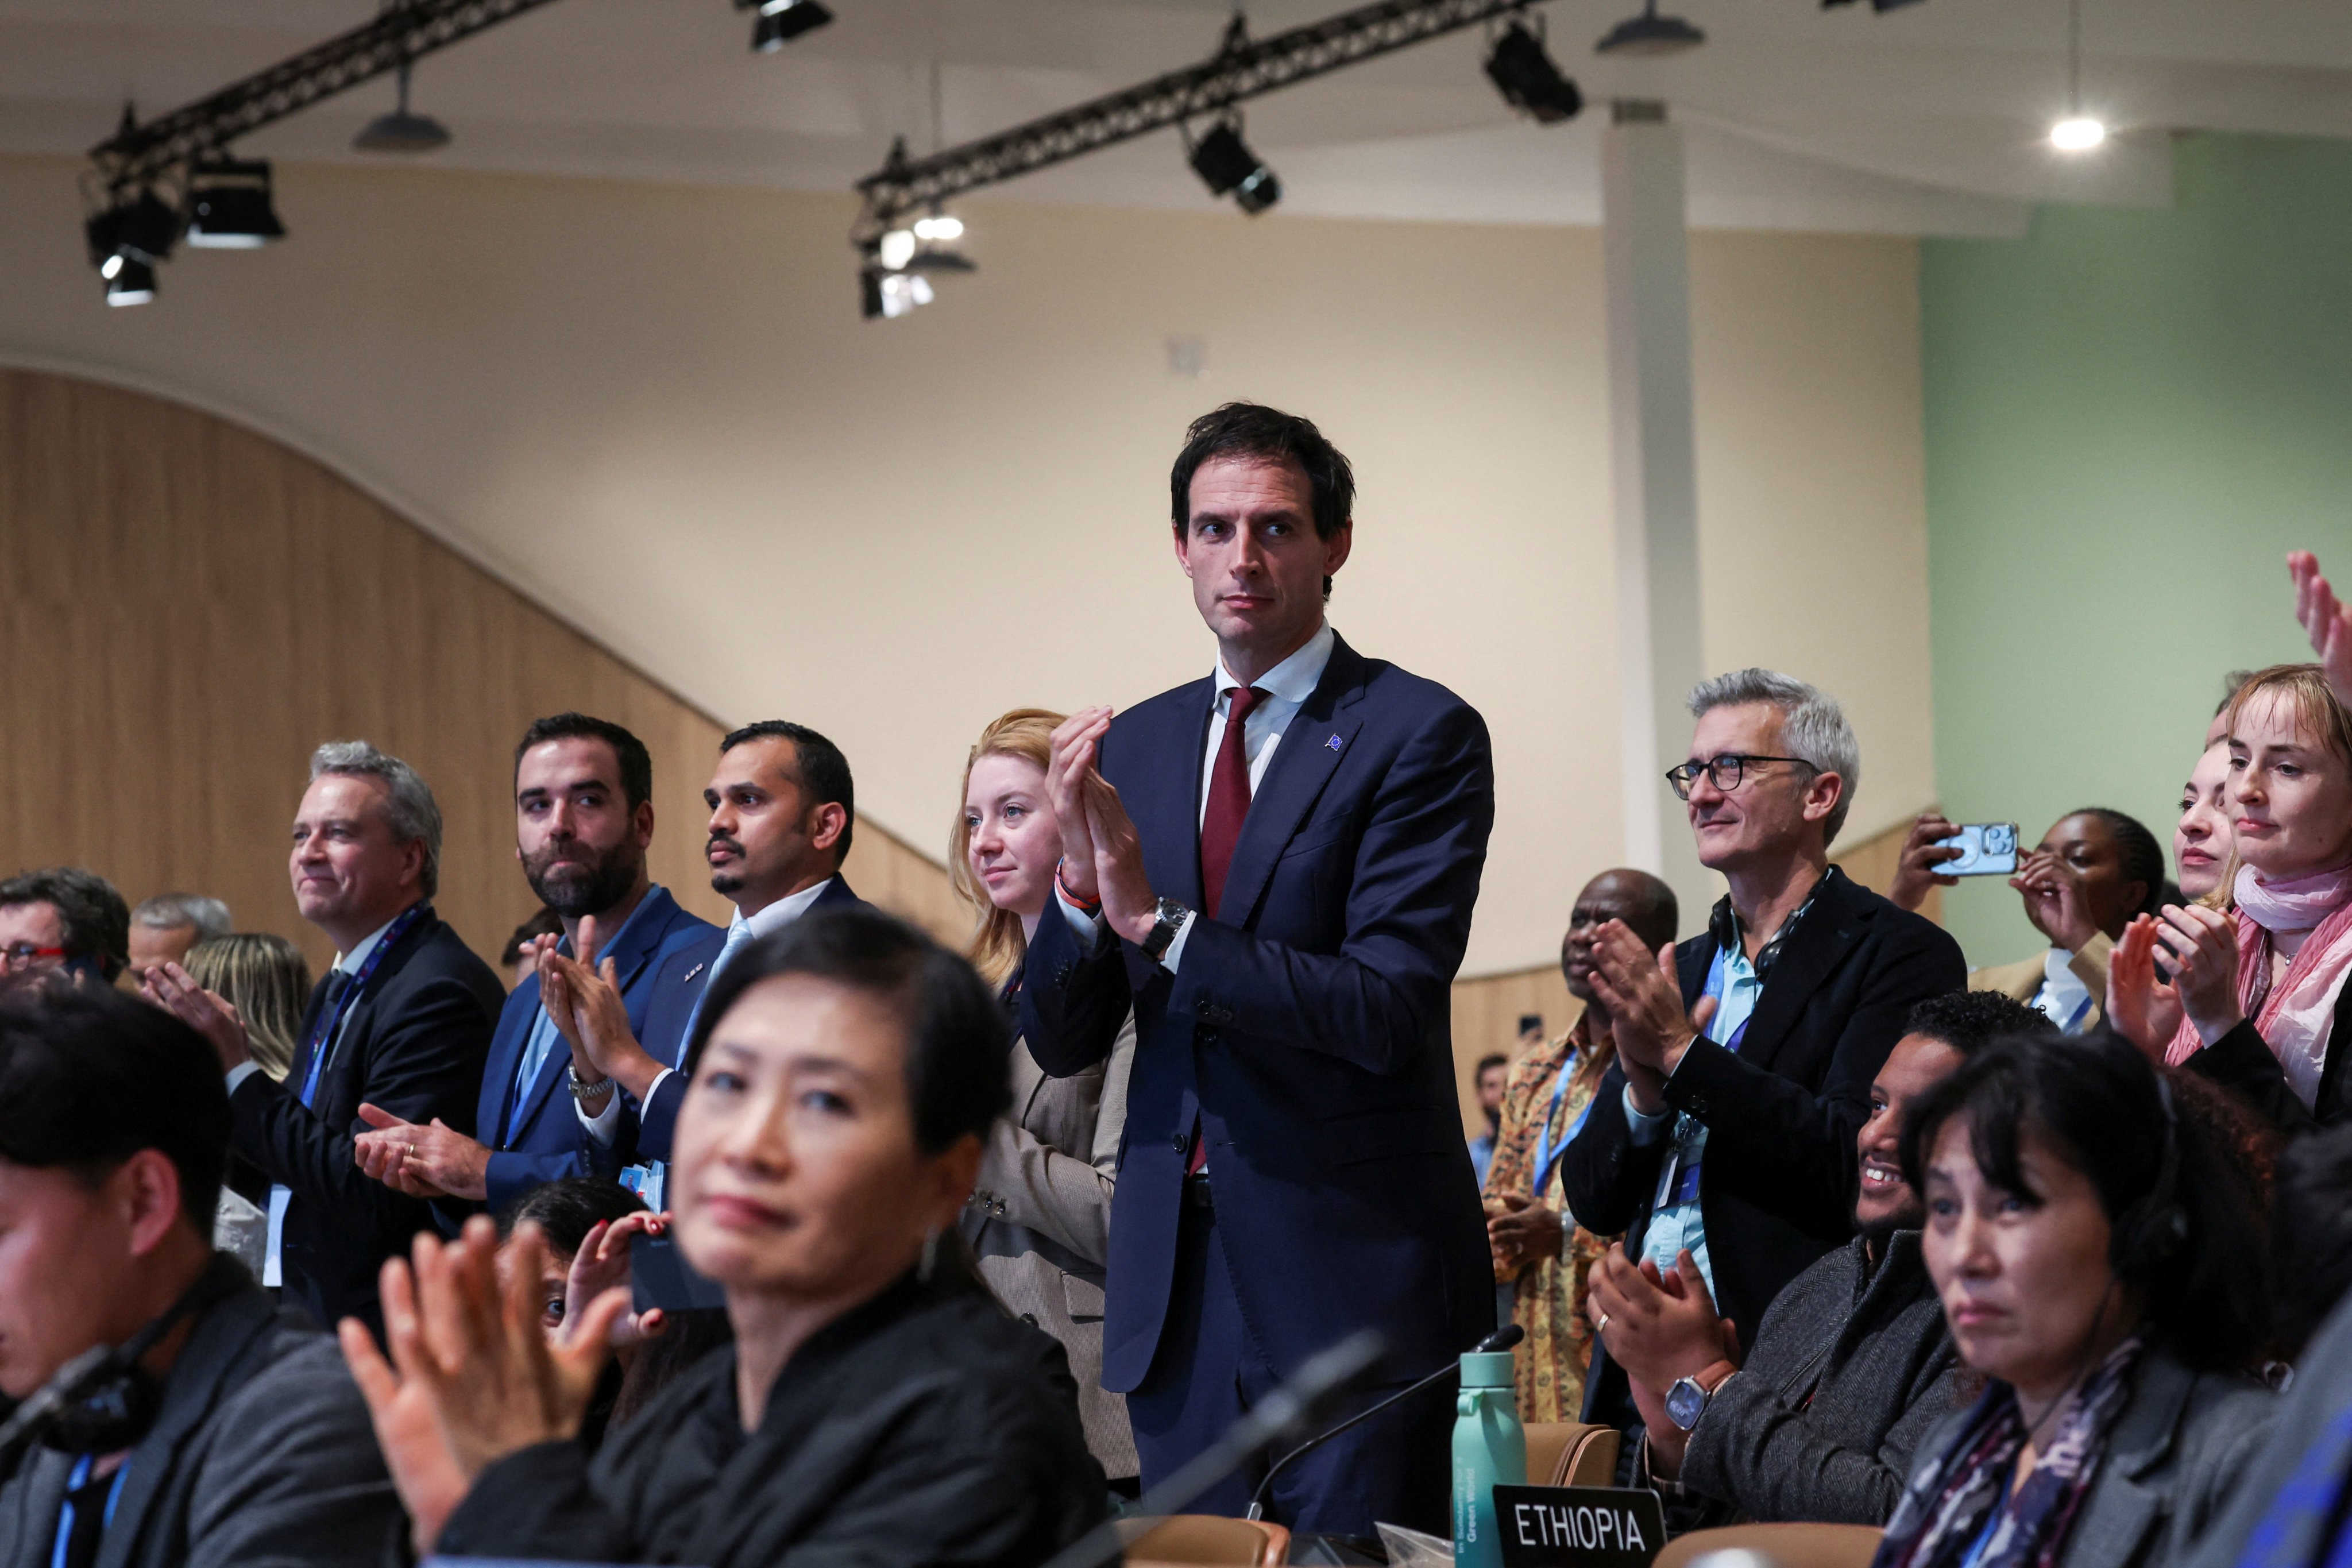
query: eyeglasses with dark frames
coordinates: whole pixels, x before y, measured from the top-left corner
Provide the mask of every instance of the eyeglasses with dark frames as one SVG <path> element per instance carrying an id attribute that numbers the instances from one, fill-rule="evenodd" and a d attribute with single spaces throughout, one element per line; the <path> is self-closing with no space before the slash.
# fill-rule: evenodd
<path id="1" fill-rule="evenodd" d="M 1817 765 L 1801 758 L 1735 753 L 1726 753 L 1706 761 L 1691 760 L 1667 772 L 1664 775 L 1679 799 L 1686 802 L 1698 777 L 1705 773 L 1717 791 L 1727 795 L 1737 791 L 1743 782 L 1748 769 L 1757 763 L 1783 763 L 1807 767 L 1816 773 L 1822 771 Z"/>

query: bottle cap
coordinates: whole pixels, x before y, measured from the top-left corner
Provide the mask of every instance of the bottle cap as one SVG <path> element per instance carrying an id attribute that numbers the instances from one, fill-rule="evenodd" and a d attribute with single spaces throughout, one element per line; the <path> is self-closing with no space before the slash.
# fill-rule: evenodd
<path id="1" fill-rule="evenodd" d="M 1464 1388 L 1512 1388 L 1515 1382 L 1515 1358 L 1510 1352 L 1466 1352 L 1461 1355 L 1460 1385 Z"/>

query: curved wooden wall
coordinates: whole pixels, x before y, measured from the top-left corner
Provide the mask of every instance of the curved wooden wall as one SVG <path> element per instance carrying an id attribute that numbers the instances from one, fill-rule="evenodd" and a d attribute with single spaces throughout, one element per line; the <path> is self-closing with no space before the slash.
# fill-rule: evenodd
<path id="1" fill-rule="evenodd" d="M 654 875 L 707 919 L 726 917 L 701 863 L 701 795 L 723 726 L 623 663 L 321 465 L 231 422 L 156 397 L 62 376 L 0 369 L 0 604 L 7 609 L 0 704 L 0 871 L 79 862 L 109 876 L 131 900 L 184 889 L 227 900 L 241 929 L 274 931 L 300 942 L 316 966 L 331 959 L 331 945 L 298 918 L 289 889 L 285 837 L 317 742 L 362 737 L 412 763 L 433 785 L 446 821 L 438 909 L 486 958 L 537 905 L 515 862 L 510 785 L 512 745 L 533 717 L 573 708 L 621 722 L 646 741 L 656 765 Z M 958 941 L 969 931 L 938 864 L 862 821 L 846 873 L 862 892 Z"/>

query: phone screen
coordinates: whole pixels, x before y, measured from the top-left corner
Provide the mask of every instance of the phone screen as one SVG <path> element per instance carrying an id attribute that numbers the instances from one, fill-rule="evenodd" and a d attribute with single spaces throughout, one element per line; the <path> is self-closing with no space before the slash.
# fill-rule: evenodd
<path id="1" fill-rule="evenodd" d="M 1934 867 L 1937 874 L 1958 876 L 2014 875 L 2018 861 L 2018 826 L 2013 823 L 1961 824 L 1954 837 L 1939 841 L 1942 846 L 1961 849 L 1961 857 Z"/>
<path id="2" fill-rule="evenodd" d="M 722 1288 L 692 1269 L 676 1248 L 670 1237 L 638 1234 L 631 1237 L 631 1277 L 634 1310 L 641 1312 L 656 1307 L 669 1311 L 726 1306 Z"/>

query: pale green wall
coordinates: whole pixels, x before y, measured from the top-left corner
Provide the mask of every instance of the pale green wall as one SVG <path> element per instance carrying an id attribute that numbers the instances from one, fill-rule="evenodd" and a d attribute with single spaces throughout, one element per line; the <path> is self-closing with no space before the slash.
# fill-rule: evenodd
<path id="1" fill-rule="evenodd" d="M 2019 820 L 2030 844 L 2065 809 L 2107 804 L 2138 816 L 2168 844 L 2178 795 L 2228 669 L 2309 656 L 2296 630 L 2283 556 L 2291 548 L 2315 548 L 2341 581 L 2352 574 L 2352 142 L 2198 135 L 2177 144 L 2175 205 L 2161 211 L 2045 207 L 2023 241 L 1936 240 L 1922 244 L 1923 356 L 1937 768 L 1943 805 L 1955 820 Z M 2004 883 L 1991 878 L 1947 893 L 1947 920 L 1975 964 L 2026 956 L 2039 942 Z"/>

